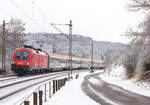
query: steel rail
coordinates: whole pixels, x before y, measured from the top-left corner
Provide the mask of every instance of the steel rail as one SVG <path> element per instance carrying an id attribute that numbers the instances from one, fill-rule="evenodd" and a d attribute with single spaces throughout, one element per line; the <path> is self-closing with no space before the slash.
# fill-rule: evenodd
<path id="1" fill-rule="evenodd" d="M 28 86 L 26 86 L 20 89 L 14 91 L 7 94 L 5 94 L 5 95 L 0 97 L 0 100 L 2 100 L 17 93 L 29 88 L 36 85 L 44 82 L 52 79 L 58 78 L 58 77 L 67 75 L 67 73 L 63 73 L 60 75 L 56 74 L 54 75 L 58 75 L 58 76 L 47 79 L 44 80 L 30 85 Z"/>
<path id="2" fill-rule="evenodd" d="M 28 79 L 28 78 L 24 80 L 16 81 L 12 83 L 1 86 L 0 85 L 0 89 L 4 88 L 15 85 L 21 83 L 33 80 L 40 78 L 43 78 L 48 76 L 52 76 L 56 74 L 55 72 L 55 74 L 53 73 L 54 74 L 50 73 L 49 75 L 42 75 L 41 77 L 41 75 L 37 77 L 35 77 Z M 61 72 L 57 72 L 57 74 L 61 74 Z"/>
<path id="3" fill-rule="evenodd" d="M 56 75 L 57 76 L 53 77 L 39 81 L 40 82 L 34 83 L 32 84 L 21 88 L 12 92 L 6 94 L 0 97 L 0 100 L 2 100 L 17 93 L 29 88 L 38 84 L 48 81 L 52 80 L 59 77 L 66 76 L 68 75 L 68 72 L 57 72 L 54 74 L 43 76 L 42 77 L 44 77 L 42 78 Z M 1 87 L 0 89 L 3 89 L 7 87 L 11 86 L 15 85 L 14 86 L 20 83 L 24 83 L 23 82 L 19 82 L 14 84 Z M 25 82 L 32 81 L 30 80 L 35 80 L 40 78 L 41 79 L 41 76 L 37 77 L 33 79 L 29 79 L 24 81 Z M 82 72 L 86 71 L 87 70 L 82 70 L 78 71 L 79 70 L 73 72 L 75 73 Z"/>

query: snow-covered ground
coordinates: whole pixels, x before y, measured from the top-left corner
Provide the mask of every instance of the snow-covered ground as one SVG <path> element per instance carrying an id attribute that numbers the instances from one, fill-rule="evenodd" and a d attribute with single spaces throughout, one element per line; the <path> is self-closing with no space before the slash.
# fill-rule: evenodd
<path id="1" fill-rule="evenodd" d="M 136 81 L 133 79 L 129 79 L 128 81 L 125 77 L 125 68 L 124 70 L 123 66 L 115 66 L 117 67 L 113 67 L 111 72 L 109 74 L 107 73 L 101 74 L 100 77 L 102 80 L 108 82 L 108 83 L 116 85 L 122 87 L 122 88 L 127 90 L 141 95 L 148 96 L 150 97 L 150 84 L 146 82 Z"/>
<path id="2" fill-rule="evenodd" d="M 84 94 L 81 88 L 81 85 L 83 81 L 85 75 L 86 75 L 90 74 L 86 72 L 87 73 L 80 73 L 79 78 L 77 79 L 72 80 L 65 85 L 65 87 L 62 87 L 60 91 L 59 91 L 54 95 L 53 96 L 53 97 L 49 99 L 50 100 L 43 105 L 63 105 L 61 104 L 66 105 L 100 105 L 94 101 Z"/>
<path id="3" fill-rule="evenodd" d="M 79 74 L 79 78 L 77 79 L 75 79 L 75 74 L 73 75 L 73 79 L 67 82 L 66 81 L 66 85 L 60 89 L 60 90 L 55 93 L 57 94 L 53 94 L 51 98 L 48 98 L 48 95 L 47 98 L 47 102 L 44 102 L 43 105 L 62 105 L 60 104 L 67 105 L 100 105 L 86 95 L 84 94 L 81 88 L 81 85 L 84 79 L 84 76 L 91 74 L 92 73 L 87 72 L 83 72 Z M 25 90 L 21 92 L 19 92 L 19 93 L 12 96 L 10 96 L 10 98 L 5 99 L 1 101 L 0 100 L 0 105 L 20 105 L 20 103 L 24 102 L 22 101 L 28 98 L 26 97 L 29 97 L 28 100 L 30 100 L 30 104 L 32 105 L 32 94 L 31 96 L 29 95 L 33 93 L 33 90 L 34 92 L 37 88 L 38 87 L 42 85 L 40 84 L 38 85 L 33 87 Z M 44 90 L 44 85 L 41 87 L 40 88 Z M 99 72 L 103 72 L 101 71 L 96 71 Z M 66 77 L 61 77 L 61 78 L 65 78 Z M 44 97 L 43 95 L 43 99 L 44 101 Z M 60 79 L 60 78 L 56 78 L 59 79 Z M 46 83 L 41 83 L 44 84 Z"/>
<path id="4" fill-rule="evenodd" d="M 68 82 L 67 82 L 65 86 L 60 89 L 56 94 L 52 95 L 52 97 L 46 100 L 48 101 L 42 105 L 62 105 L 60 104 L 67 105 L 100 105 L 83 93 L 81 86 L 81 85 L 84 79 L 84 76 L 91 74 L 89 72 L 79 73 L 79 78 L 77 79 L 76 80 L 74 75 L 74 77 L 75 78 Z M 128 80 L 125 77 L 125 71 L 123 67 L 121 66 L 117 66 L 113 67 L 111 72 L 108 74 L 106 73 L 100 74 L 100 78 L 104 81 L 108 82 L 108 83 L 116 85 L 123 88 L 127 90 L 141 95 L 148 96 L 150 97 L 150 86 L 148 83 L 142 82 L 138 82 L 132 79 Z M 10 101 L 6 100 L 5 100 L 1 103 L 0 101 L 0 104 L 5 105 L 18 105 L 19 102 L 15 103 L 14 102 L 18 101 L 18 99 L 20 100 L 20 103 L 23 99 L 19 99 L 19 97 L 20 96 L 22 96 L 23 95 L 18 95 L 18 96 L 15 96 L 15 99 Z M 35 90 L 35 87 L 32 88 L 27 90 L 22 94 L 26 95 Z M 91 82 L 95 84 L 96 84 L 100 85 L 98 80 L 94 78 L 91 78 L 90 81 Z M 103 71 L 99 71 L 97 72 L 101 72 Z M 109 101 L 108 99 L 107 101 Z"/>

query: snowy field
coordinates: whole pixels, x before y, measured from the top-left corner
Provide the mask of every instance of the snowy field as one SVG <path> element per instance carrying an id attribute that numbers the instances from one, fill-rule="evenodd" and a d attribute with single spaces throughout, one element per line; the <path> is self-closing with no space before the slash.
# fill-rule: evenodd
<path id="1" fill-rule="evenodd" d="M 81 88 L 81 85 L 84 78 L 84 76 L 85 76 L 91 73 L 89 73 L 85 72 L 87 73 L 80 73 L 79 78 L 77 79 L 72 80 L 65 85 L 65 87 L 62 87 L 60 91 L 59 91 L 54 95 L 53 96 L 53 97 L 49 99 L 50 100 L 43 105 L 100 105 L 94 101 L 84 94 Z"/>
<path id="2" fill-rule="evenodd" d="M 116 86 L 122 87 L 122 88 L 135 93 L 145 96 L 149 96 L 150 98 L 150 85 L 149 83 L 136 81 L 133 79 L 129 79 L 128 81 L 125 77 L 125 71 L 123 67 L 121 66 L 115 66 L 117 67 L 113 67 L 111 72 L 109 74 L 105 73 L 100 75 L 100 77 L 102 80 L 111 84 L 118 85 Z"/>

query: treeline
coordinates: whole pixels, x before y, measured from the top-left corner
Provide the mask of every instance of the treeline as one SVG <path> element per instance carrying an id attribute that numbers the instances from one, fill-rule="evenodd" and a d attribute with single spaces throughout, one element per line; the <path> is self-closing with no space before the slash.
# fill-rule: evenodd
<path id="1" fill-rule="evenodd" d="M 129 10 L 135 12 L 144 11 L 145 14 L 144 21 L 140 23 L 139 24 L 137 27 L 131 28 L 126 32 L 126 36 L 130 38 L 131 40 L 131 41 L 127 46 L 127 50 L 123 52 L 119 51 L 118 50 L 116 54 L 115 52 L 117 51 L 112 51 L 109 55 L 112 54 L 114 55 L 109 58 L 109 59 L 111 58 L 112 60 L 108 62 L 115 63 L 112 61 L 117 58 L 116 57 L 116 55 L 119 60 L 120 58 L 119 62 L 125 67 L 126 71 L 126 76 L 129 78 L 135 77 L 137 79 L 141 79 L 144 75 L 146 72 L 150 71 L 150 11 L 149 13 L 150 7 L 150 1 L 148 0 L 130 0 L 132 1 L 128 4 Z M 107 62 L 106 62 L 107 65 L 109 63 Z"/>
<path id="2" fill-rule="evenodd" d="M 2 47 L 6 48 L 5 49 L 4 52 L 5 50 L 4 54 L 5 52 L 5 61 L 6 59 L 5 64 L 6 70 L 4 71 L 9 72 L 10 70 L 10 65 L 12 61 L 12 56 L 14 49 L 16 49 L 18 47 L 22 46 L 24 42 L 24 39 L 23 38 L 25 34 L 25 27 L 24 27 L 25 25 L 21 20 L 17 19 L 12 19 L 8 22 L 6 22 L 5 26 L 4 35 L 4 39 L 2 39 L 3 31 L 3 24 L 0 25 L 0 40 L 1 38 L 0 43 L 0 72 L 2 72 L 2 55 L 3 57 L 2 51 Z M 5 42 L 5 46 L 3 46 L 2 42 Z M 2 21 L 1 23 L 3 23 Z"/>

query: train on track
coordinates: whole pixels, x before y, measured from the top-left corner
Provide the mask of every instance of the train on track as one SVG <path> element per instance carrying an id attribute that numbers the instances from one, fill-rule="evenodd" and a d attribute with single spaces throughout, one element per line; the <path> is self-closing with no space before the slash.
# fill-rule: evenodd
<path id="1" fill-rule="evenodd" d="M 16 73 L 20 75 L 24 75 L 32 73 L 47 72 L 59 71 L 63 71 L 73 69 L 71 70 L 86 69 L 91 68 L 91 59 L 82 58 L 78 57 L 72 57 L 72 69 L 68 64 L 69 56 L 62 55 L 60 54 L 52 53 L 48 53 L 43 51 L 39 49 L 36 49 L 31 46 L 25 46 L 22 48 L 18 48 L 14 51 L 12 64 L 11 65 L 11 70 Z M 93 65 L 92 67 L 96 69 L 100 69 L 103 68 L 102 63 L 103 65 L 103 61 L 101 60 L 93 60 L 94 67 Z"/>

